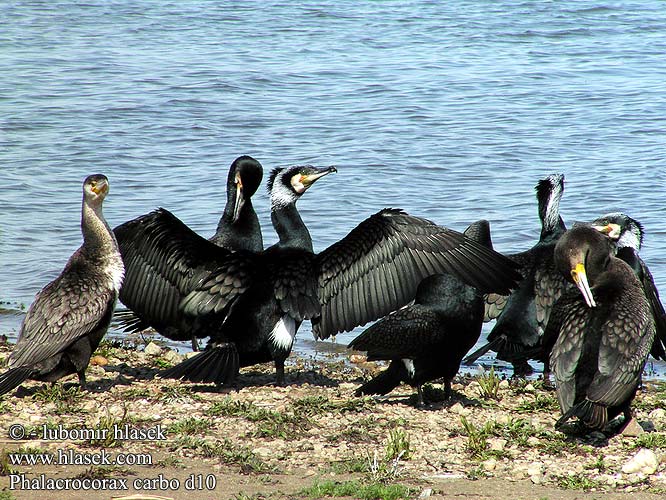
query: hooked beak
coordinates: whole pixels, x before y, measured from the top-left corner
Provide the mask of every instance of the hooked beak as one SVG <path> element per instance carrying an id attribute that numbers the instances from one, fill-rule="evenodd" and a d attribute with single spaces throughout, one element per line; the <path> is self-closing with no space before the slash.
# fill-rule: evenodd
<path id="1" fill-rule="evenodd" d="M 232 223 L 236 223 L 240 216 L 241 211 L 245 203 L 245 199 L 243 193 L 243 188 L 242 181 L 239 175 L 236 175 L 236 194 L 234 207 L 232 217 Z"/>
<path id="2" fill-rule="evenodd" d="M 324 167 L 317 173 L 306 175 L 302 175 L 300 181 L 306 189 L 310 187 L 313 183 L 322 177 L 328 175 L 328 174 L 337 172 L 337 169 L 333 166 L 328 167 Z"/>
<path id="3" fill-rule="evenodd" d="M 607 236 L 613 240 L 618 240 L 621 234 L 621 228 L 619 224 L 613 223 L 609 223 L 603 226 L 599 225 L 593 225 L 592 227 L 596 230 Z"/>
<path id="4" fill-rule="evenodd" d="M 583 263 L 578 263 L 575 268 L 571 269 L 571 275 L 573 280 L 577 287 L 580 291 L 588 307 L 596 307 L 595 301 L 587 279 L 585 267 Z"/>
<path id="5" fill-rule="evenodd" d="M 91 189 L 96 195 L 105 194 L 107 193 L 109 188 L 108 184 L 105 180 L 101 180 L 97 182 L 91 187 Z"/>

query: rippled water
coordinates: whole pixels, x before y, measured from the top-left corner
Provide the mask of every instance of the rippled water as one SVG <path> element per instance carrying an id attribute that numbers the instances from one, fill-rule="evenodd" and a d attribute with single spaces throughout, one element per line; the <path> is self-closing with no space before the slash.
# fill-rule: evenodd
<path id="1" fill-rule="evenodd" d="M 320 182 L 298 203 L 318 250 L 327 247 L 369 215 L 386 206 L 400 207 L 460 231 L 479 217 L 491 220 L 495 248 L 505 252 L 522 251 L 537 241 L 539 228 L 533 189 L 538 179 L 552 172 L 564 172 L 567 183 L 561 210 L 566 221 L 590 219 L 608 211 L 623 210 L 643 222 L 647 231 L 643 253 L 661 290 L 666 286 L 666 233 L 661 224 L 666 161 L 666 12 L 663 2 L 537 1 L 382 2 L 324 1 L 285 5 L 281 2 L 125 1 L 83 2 L 8 1 L 0 3 L 0 196 L 0 301 L 12 314 L 0 314 L 0 329 L 15 336 L 25 307 L 43 285 L 57 275 L 80 241 L 79 218 L 82 178 L 99 171 L 112 180 L 104 213 L 112 226 L 163 205 L 203 235 L 212 235 L 224 202 L 224 182 L 229 164 L 239 154 L 252 154 L 266 167 L 303 163 L 338 166 L 339 173 Z M 276 240 L 270 225 L 266 192 L 256 198 L 267 245 Z M 304 324 L 297 349 L 317 350 Z M 343 345 L 361 330 L 337 338 Z"/>

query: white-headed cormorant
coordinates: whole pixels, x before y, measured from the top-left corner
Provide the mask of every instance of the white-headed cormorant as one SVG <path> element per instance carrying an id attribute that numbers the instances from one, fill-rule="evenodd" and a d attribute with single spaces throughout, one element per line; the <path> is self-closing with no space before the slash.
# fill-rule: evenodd
<path id="1" fill-rule="evenodd" d="M 466 285 L 458 278 L 450 274 L 439 274 L 425 278 L 419 285 L 416 292 L 415 303 L 393 312 L 372 325 L 350 343 L 348 347 L 367 352 L 368 360 L 391 360 L 388 368 L 356 390 L 356 395 L 373 394 L 387 394 L 402 382 L 416 387 L 418 395 L 417 406 L 424 406 L 422 387 L 423 383 L 443 377 L 445 386 L 445 395 L 448 399 L 451 394 L 451 382 L 458 371 L 462 358 L 479 339 L 484 317 L 484 296 L 473 287 Z M 492 248 L 488 221 L 483 220 L 474 223 L 465 231 L 465 235 Z"/>
<path id="2" fill-rule="evenodd" d="M 0 375 L 0 394 L 7 393 L 28 379 L 53 382 L 67 375 L 77 373 L 81 386 L 85 387 L 85 374 L 91 355 L 95 351 L 109 326 L 123 277 L 123 264 L 115 238 L 102 214 L 102 203 L 110 188 L 105 175 L 97 174 L 86 178 L 83 184 L 83 197 L 81 223 L 83 244 L 70 258 L 61 274 L 38 293 L 30 307 L 22 324 L 17 343 L 9 357 L 8 364 L 9 370 Z"/>
<path id="3" fill-rule="evenodd" d="M 179 304 L 184 313 L 209 329 L 211 337 L 206 351 L 165 372 L 163 376 L 197 381 L 224 383 L 234 380 L 239 366 L 274 360 L 279 384 L 284 382 L 284 361 L 290 352 L 297 329 L 304 319 L 312 320 L 314 336 L 320 340 L 366 323 L 402 306 L 414 298 L 418 284 L 427 276 L 443 272 L 451 272 L 486 292 L 491 290 L 507 293 L 520 277 L 512 261 L 456 232 L 395 209 L 385 209 L 367 219 L 340 241 L 318 254 L 314 254 L 311 237 L 296 208 L 296 201 L 315 180 L 335 170 L 335 168 L 291 167 L 273 170 L 268 185 L 271 196 L 272 221 L 280 239 L 278 243 L 260 254 L 234 253 L 214 271 L 202 278 L 196 288 Z"/>
<path id="4" fill-rule="evenodd" d="M 654 318 L 656 330 L 655 340 L 651 350 L 651 355 L 656 359 L 666 360 L 666 314 L 652 275 L 647 265 L 638 254 L 640 250 L 643 240 L 644 229 L 641 223 L 625 214 L 616 212 L 604 215 L 591 223 L 594 228 L 604 233 L 615 242 L 616 250 L 616 256 L 627 263 L 634 271 L 642 285 L 646 296 L 650 304 Z"/>
<path id="5" fill-rule="evenodd" d="M 574 283 L 580 292 L 575 290 L 565 293 L 554 306 L 544 337 L 556 340 L 550 357 L 551 367 L 556 379 L 557 394 L 563 415 L 556 424 L 557 428 L 573 417 L 577 417 L 587 428 L 602 430 L 608 422 L 621 413 L 625 414 L 625 423 L 630 417 L 630 405 L 635 395 L 645 363 L 654 339 L 655 327 L 650 305 L 634 272 L 624 261 L 615 257 L 612 241 L 590 225 L 576 225 L 560 238 L 554 252 L 556 266 L 565 278 Z"/>
<path id="6" fill-rule="evenodd" d="M 553 304 L 569 285 L 555 268 L 553 257 L 553 250 L 558 240 L 566 229 L 559 212 L 559 205 L 564 189 L 564 176 L 560 174 L 553 174 L 539 181 L 535 187 L 538 204 L 538 212 L 542 227 L 539 241 L 530 250 L 507 256 L 521 265 L 521 271 L 524 277 L 516 289 L 507 298 L 491 293 L 487 299 L 489 303 L 486 313 L 491 317 L 497 316 L 497 322 L 489 334 L 487 344 L 465 358 L 465 363 L 471 363 L 490 350 L 496 351 L 498 359 L 512 362 L 515 375 L 525 375 L 531 373 L 531 367 L 527 362 L 528 354 L 539 344 L 548 320 Z"/>
<path id="7" fill-rule="evenodd" d="M 192 340 L 193 350 L 198 350 L 197 337 L 204 337 L 208 335 L 182 316 L 176 306 L 191 290 L 186 278 L 199 272 L 208 265 L 215 267 L 216 259 L 220 257 L 217 246 L 232 250 L 263 251 L 261 228 L 251 199 L 261 182 L 263 171 L 261 164 L 251 156 L 239 156 L 231 165 L 227 181 L 227 201 L 215 234 L 210 240 L 214 245 L 204 245 L 205 239 L 195 233 L 168 210 L 161 208 L 120 225 L 114 229 L 126 267 L 126 278 L 120 293 L 120 301 L 132 311 L 117 314 L 121 324 L 128 331 L 139 331 L 152 327 L 166 338 L 179 341 Z M 173 249 L 173 253 L 161 252 L 158 247 L 146 246 L 146 242 L 152 242 L 151 233 L 158 235 L 161 228 L 169 227 L 169 241 L 163 240 L 164 249 Z M 187 252 L 178 252 L 179 247 L 188 247 Z"/>

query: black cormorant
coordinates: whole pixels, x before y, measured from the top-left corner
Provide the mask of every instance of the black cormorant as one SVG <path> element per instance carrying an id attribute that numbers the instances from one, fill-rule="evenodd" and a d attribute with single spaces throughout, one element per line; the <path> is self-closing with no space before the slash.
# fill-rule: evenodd
<path id="1" fill-rule="evenodd" d="M 656 330 L 655 340 L 651 350 L 651 355 L 656 359 L 666 360 L 666 314 L 652 275 L 647 265 L 638 254 L 640 250 L 643 240 L 644 229 L 641 223 L 625 214 L 616 212 L 604 215 L 591 223 L 594 228 L 604 233 L 615 242 L 616 250 L 616 256 L 627 263 L 634 271 L 642 285 L 646 296 L 650 304 L 654 318 Z"/>
<path id="2" fill-rule="evenodd" d="M 131 310 L 116 314 L 125 331 L 139 331 L 152 327 L 166 338 L 179 341 L 191 340 L 194 351 L 198 349 L 197 337 L 204 337 L 208 335 L 182 316 L 175 306 L 191 291 L 183 277 L 200 271 L 208 265 L 214 267 L 219 254 L 215 247 L 221 247 L 231 250 L 263 251 L 261 228 L 251 199 L 261 182 L 263 171 L 261 164 L 251 156 L 239 156 L 231 165 L 227 182 L 227 201 L 215 235 L 209 239 L 215 246 L 202 244 L 206 240 L 195 233 L 168 210 L 161 208 L 120 225 L 114 229 L 126 267 L 126 278 L 120 293 L 120 301 Z M 163 241 L 165 248 L 176 248 L 188 244 L 190 252 L 183 254 L 164 254 L 145 244 L 153 234 L 166 227 L 170 227 L 169 235 L 170 241 Z"/>
<path id="3" fill-rule="evenodd" d="M 388 368 L 356 390 L 356 395 L 373 394 L 386 394 L 403 382 L 417 388 L 418 397 L 417 406 L 424 406 L 422 384 L 443 377 L 445 386 L 445 397 L 449 398 L 451 394 L 451 382 L 458 371 L 462 358 L 479 339 L 484 317 L 484 296 L 473 287 L 466 285 L 458 278 L 450 274 L 437 274 L 424 279 L 417 288 L 415 303 L 393 312 L 368 328 L 349 344 L 350 348 L 367 352 L 369 360 L 391 360 Z M 489 223 L 483 220 L 472 224 L 463 234 L 491 248 Z"/>
<path id="4" fill-rule="evenodd" d="M 512 362 L 515 375 L 522 376 L 529 374 L 532 370 L 527 361 L 528 354 L 538 345 L 547 323 L 550 312 L 554 303 L 569 285 L 554 267 L 553 250 L 558 240 L 566 229 L 559 212 L 559 205 L 564 189 L 564 176 L 560 174 L 553 174 L 539 181 L 535 187 L 538 204 L 538 212 L 542 227 L 539 241 L 530 250 L 507 256 L 521 265 L 521 271 L 524 277 L 516 289 L 507 298 L 492 293 L 487 298 L 490 317 L 497 316 L 497 322 L 489 334 L 487 344 L 465 358 L 465 364 L 471 363 L 490 350 L 496 351 L 498 359 Z"/>
<path id="5" fill-rule="evenodd" d="M 563 414 L 555 426 L 559 428 L 570 418 L 577 417 L 587 428 L 600 430 L 617 415 L 624 413 L 626 423 L 631 418 L 630 405 L 635 395 L 645 363 L 654 339 L 655 327 L 649 303 L 635 274 L 625 262 L 615 257 L 611 240 L 589 225 L 576 225 L 561 237 L 554 252 L 556 266 L 565 278 L 574 283 L 580 292 L 574 290 L 563 295 L 554 306 L 544 337 L 555 340 L 550 359 L 556 382 L 557 394 Z"/>
<path id="6" fill-rule="evenodd" d="M 335 170 L 335 168 L 291 167 L 273 170 L 268 185 L 271 196 L 272 221 L 280 241 L 260 254 L 235 252 L 214 271 L 203 277 L 197 287 L 177 306 L 187 315 L 208 328 L 211 338 L 205 351 L 166 371 L 163 376 L 201 382 L 227 383 L 234 379 L 240 366 L 274 360 L 279 384 L 284 382 L 284 361 L 290 352 L 297 329 L 304 319 L 311 319 L 315 338 L 324 339 L 382 316 L 414 299 L 418 283 L 427 276 L 443 272 L 451 272 L 484 291 L 492 290 L 507 293 L 520 277 L 512 261 L 456 232 L 395 209 L 385 209 L 365 220 L 342 240 L 318 254 L 314 253 L 310 235 L 296 208 L 296 201 L 315 180 Z"/>
<path id="7" fill-rule="evenodd" d="M 85 374 L 91 355 L 95 351 L 109 326 L 123 277 L 123 264 L 115 238 L 102 214 L 102 203 L 109 190 L 108 178 L 97 173 L 86 178 L 83 184 L 83 197 L 81 223 L 83 244 L 70 258 L 61 274 L 38 293 L 30 307 L 22 324 L 17 343 L 9 357 L 8 364 L 9 370 L 0 375 L 0 394 L 4 394 L 17 387 L 27 379 L 54 382 L 67 375 L 77 373 L 81 387 L 85 387 Z"/>

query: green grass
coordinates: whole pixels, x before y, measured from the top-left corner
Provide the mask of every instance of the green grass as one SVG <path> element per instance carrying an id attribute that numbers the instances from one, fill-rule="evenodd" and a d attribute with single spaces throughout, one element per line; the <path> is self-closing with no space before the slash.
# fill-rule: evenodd
<path id="1" fill-rule="evenodd" d="M 480 387 L 479 391 L 482 398 L 487 399 L 500 400 L 499 391 L 500 378 L 495 374 L 494 367 L 492 367 L 488 372 L 483 374 L 478 377 L 477 381 Z"/>
<path id="2" fill-rule="evenodd" d="M 14 500 L 15 498 L 12 493 L 13 492 L 6 490 L 2 490 L 4 491 L 0 491 L 0 500 Z"/>
<path id="3" fill-rule="evenodd" d="M 465 416 L 461 416 L 460 419 L 463 430 L 462 434 L 467 436 L 468 440 L 466 446 L 468 452 L 475 458 L 483 458 L 488 448 L 488 443 L 487 439 L 490 432 L 490 423 L 486 423 L 483 427 L 478 428 L 473 424 L 467 420 Z"/>
<path id="4" fill-rule="evenodd" d="M 182 419 L 171 424 L 167 428 L 167 432 L 175 434 L 185 434 L 189 435 L 201 433 L 210 428 L 212 424 L 211 420 L 194 417 L 187 417 L 189 418 Z"/>
<path id="5" fill-rule="evenodd" d="M 235 465 L 239 466 L 242 473 L 256 473 L 273 472 L 274 468 L 270 466 L 257 457 L 251 449 L 241 445 L 237 445 L 227 438 L 220 440 L 210 440 L 186 435 L 178 437 L 168 445 L 171 451 L 175 451 L 179 449 L 186 449 L 191 451 L 197 455 L 206 458 L 217 458 L 223 463 L 229 465 Z"/>
<path id="6" fill-rule="evenodd" d="M 401 459 L 405 460 L 409 459 L 410 453 L 410 442 L 409 435 L 401 428 L 389 430 L 389 434 L 385 449 L 385 458 L 388 462 L 390 460 Z"/>
<path id="7" fill-rule="evenodd" d="M 216 417 L 222 416 L 227 417 L 240 417 L 256 424 L 256 428 L 253 434 L 257 437 L 284 438 L 291 438 L 300 434 L 311 427 L 311 423 L 306 416 L 285 412 L 283 413 L 258 407 L 252 403 L 246 402 L 234 401 L 229 398 L 213 403 L 206 414 Z"/>
<path id="8" fill-rule="evenodd" d="M 631 443 L 632 448 L 646 448 L 653 449 L 657 448 L 661 449 L 666 448 L 666 434 L 654 432 L 642 434 L 636 437 L 632 444 Z"/>
<path id="9" fill-rule="evenodd" d="M 583 474 L 573 474 L 575 475 L 553 476 L 560 488 L 568 490 L 574 490 L 589 491 L 595 488 L 602 487 L 604 485 L 587 477 Z"/>
<path id="10" fill-rule="evenodd" d="M 361 500 L 395 500 L 408 498 L 412 491 L 408 487 L 398 484 L 385 485 L 387 484 L 373 483 L 366 484 L 358 481 L 346 481 L 342 482 L 334 481 L 317 481 L 311 486 L 300 491 L 300 494 L 309 498 L 336 497 L 349 497 Z"/>
<path id="11" fill-rule="evenodd" d="M 559 411 L 559 404 L 556 398 L 548 394 L 544 394 L 536 391 L 533 395 L 533 399 L 524 401 L 516 407 L 516 411 L 520 413 L 530 413 L 546 411 L 553 412 Z"/>
<path id="12" fill-rule="evenodd" d="M 44 404 L 48 403 L 52 403 L 56 405 L 55 414 L 71 413 L 77 411 L 80 403 L 84 396 L 79 385 L 70 386 L 67 390 L 62 383 L 56 383 L 54 384 L 46 385 L 38 390 L 32 397 L 34 400 Z"/>

